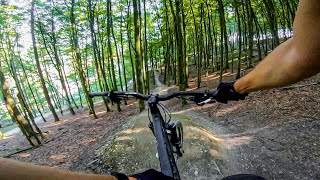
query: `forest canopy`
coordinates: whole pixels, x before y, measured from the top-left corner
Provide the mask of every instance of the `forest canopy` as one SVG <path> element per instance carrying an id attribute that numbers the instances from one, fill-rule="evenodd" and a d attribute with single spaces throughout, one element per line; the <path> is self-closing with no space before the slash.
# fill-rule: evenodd
<path id="1" fill-rule="evenodd" d="M 191 69 L 197 76 L 197 87 L 201 87 L 201 78 L 209 72 L 215 72 L 220 74 L 220 82 L 224 72 L 229 71 L 236 74 L 236 78 L 240 78 L 242 70 L 251 68 L 282 42 L 293 36 L 292 25 L 299 0 L 213 0 L 153 0 L 149 1 L 131 0 L 48 0 L 14 1 L 1 0 L 0 12 L 0 83 L 1 87 L 0 122 L 1 127 L 10 126 L 15 122 L 33 145 L 32 136 L 39 144 L 43 136 L 34 119 L 40 115 L 45 120 L 44 113 L 51 112 L 57 122 L 59 120 L 58 113 L 63 114 L 66 110 L 75 115 L 75 108 L 86 106 L 95 117 L 94 102 L 88 96 L 89 91 L 130 90 L 148 94 L 154 81 L 154 69 L 159 70 L 163 76 L 163 82 L 169 85 L 178 85 L 180 90 L 186 90 Z M 103 99 L 106 109 L 110 110 L 108 99 Z M 144 108 L 142 100 L 138 105 L 141 112 Z M 121 108 L 118 103 L 117 108 L 120 112 Z"/>

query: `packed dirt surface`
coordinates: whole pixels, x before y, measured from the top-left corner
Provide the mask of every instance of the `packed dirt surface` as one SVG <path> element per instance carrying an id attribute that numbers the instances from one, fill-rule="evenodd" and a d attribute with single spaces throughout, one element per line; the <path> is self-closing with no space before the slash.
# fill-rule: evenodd
<path id="1" fill-rule="evenodd" d="M 320 158 L 319 154 L 320 144 L 320 73 L 318 75 L 288 87 L 262 91 L 252 93 L 243 101 L 222 104 L 218 103 L 199 106 L 191 103 L 182 108 L 178 99 L 170 100 L 166 105 L 173 113 L 173 119 L 178 119 L 183 122 L 185 137 L 184 149 L 185 153 L 178 166 L 183 179 L 219 179 L 229 175 L 241 173 L 249 173 L 259 175 L 269 179 L 320 179 Z M 47 143 L 40 147 L 11 156 L 11 158 L 42 165 L 54 166 L 66 169 L 94 173 L 100 173 L 108 171 L 121 171 L 128 174 L 140 172 L 150 168 L 159 169 L 159 164 L 157 158 L 155 140 L 148 126 L 147 112 L 136 114 L 134 102 L 130 102 L 128 106 L 122 106 L 123 112 L 107 112 L 102 104 L 98 105 L 98 120 L 88 115 L 87 110 L 79 110 L 76 116 L 69 116 L 58 122 L 52 122 L 40 124 L 40 128 L 47 132 L 46 139 Z M 0 155 L 5 156 L 27 146 L 27 141 L 18 134 L 10 138 L 0 141 Z M 215 89 L 219 80 L 218 75 L 212 74 L 202 78 L 201 89 Z M 167 90 L 158 80 L 155 91 L 169 92 L 179 89 L 175 86 L 170 86 Z M 191 73 L 188 90 L 196 90 L 196 79 Z M 225 73 L 223 81 L 234 81 L 234 74 Z"/>

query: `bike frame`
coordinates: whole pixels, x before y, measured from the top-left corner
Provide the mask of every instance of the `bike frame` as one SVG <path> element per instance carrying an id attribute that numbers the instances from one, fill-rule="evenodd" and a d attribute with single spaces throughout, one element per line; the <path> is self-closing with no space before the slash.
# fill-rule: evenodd
<path id="1" fill-rule="evenodd" d="M 152 126 L 154 134 L 156 138 L 157 143 L 157 147 L 159 158 L 161 170 L 165 175 L 172 177 L 177 180 L 180 180 L 180 177 L 173 153 L 173 148 L 170 142 L 170 140 L 167 133 L 166 132 L 166 125 L 160 112 L 160 111 L 157 106 L 157 101 L 156 96 L 151 96 L 148 101 L 148 105 L 149 105 L 152 116 L 153 122 L 153 126 Z"/>

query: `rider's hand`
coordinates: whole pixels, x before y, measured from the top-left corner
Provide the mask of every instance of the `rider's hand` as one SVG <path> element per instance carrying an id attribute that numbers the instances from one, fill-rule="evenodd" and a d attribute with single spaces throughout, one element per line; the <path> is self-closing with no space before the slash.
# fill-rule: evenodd
<path id="1" fill-rule="evenodd" d="M 150 169 L 146 171 L 141 173 L 136 174 L 129 176 L 135 178 L 139 180 L 174 180 L 174 178 L 164 175 L 162 172 L 159 172 L 153 169 Z"/>
<path id="2" fill-rule="evenodd" d="M 227 82 L 221 82 L 217 88 L 218 92 L 216 99 L 216 101 L 223 103 L 228 103 L 229 100 L 233 101 L 244 100 L 245 98 L 248 94 L 239 94 L 239 93 L 235 91 L 234 87 L 234 83 L 236 82 L 232 82 L 226 83 Z"/>

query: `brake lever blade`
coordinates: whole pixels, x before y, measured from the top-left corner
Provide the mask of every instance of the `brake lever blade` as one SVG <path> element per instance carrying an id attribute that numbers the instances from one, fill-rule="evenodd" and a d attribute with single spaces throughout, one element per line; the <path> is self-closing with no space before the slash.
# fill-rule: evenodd
<path id="1" fill-rule="evenodd" d="M 207 99 L 201 102 L 195 104 L 199 105 L 197 106 L 202 106 L 209 103 L 214 103 L 217 101 L 214 99 L 210 98 L 208 99 Z"/>

